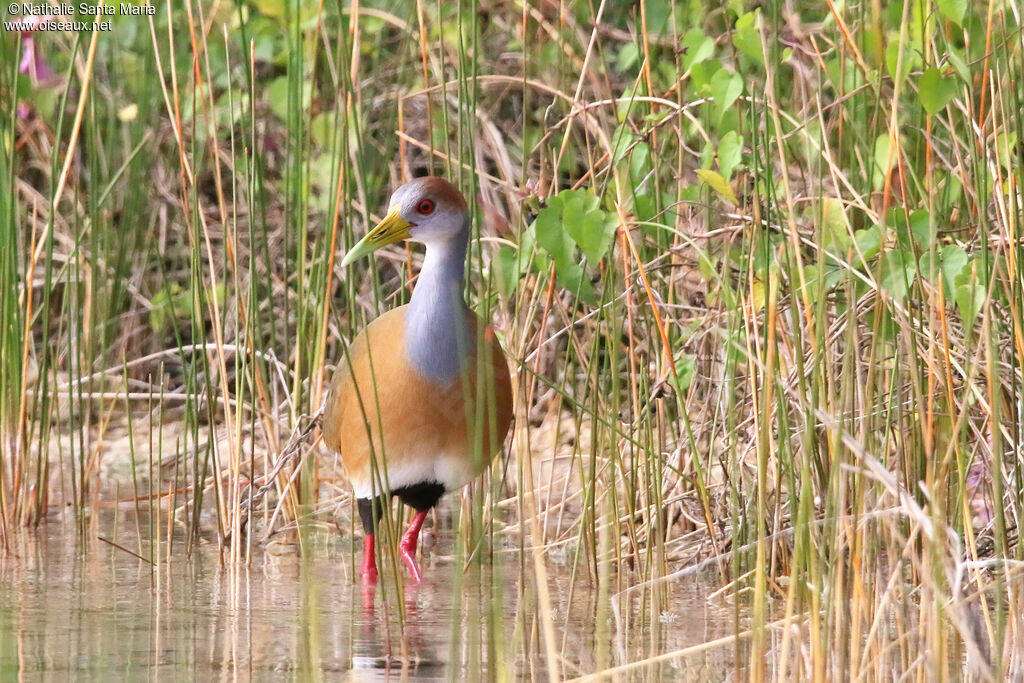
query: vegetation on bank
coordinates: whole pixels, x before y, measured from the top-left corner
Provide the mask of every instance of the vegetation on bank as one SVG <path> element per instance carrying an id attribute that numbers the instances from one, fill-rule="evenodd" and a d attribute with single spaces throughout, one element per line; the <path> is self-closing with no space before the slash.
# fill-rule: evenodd
<path id="1" fill-rule="evenodd" d="M 454 522 L 467 558 L 511 542 L 537 561 L 523 565 L 542 585 L 548 554 L 567 552 L 573 573 L 606 600 L 702 572 L 715 577 L 736 606 L 735 651 L 755 675 L 860 678 L 1021 674 L 1020 545 L 1024 277 L 1021 273 L 1024 170 L 1024 40 L 1019 5 L 995 2 L 821 3 L 571 2 L 362 3 L 252 0 L 161 7 L 153 18 L 114 17 L 112 33 L 1 35 L 0 50 L 0 535 L 62 515 L 84 529 L 93 511 L 116 500 L 152 514 L 147 556 L 182 562 L 202 535 L 213 537 L 231 562 L 244 562 L 266 531 L 337 522 L 346 534 L 354 529 L 339 466 L 313 447 L 280 471 L 247 535 L 250 502 L 290 440 L 317 410 L 335 358 L 366 321 L 408 296 L 420 254 L 399 246 L 342 272 L 338 256 L 372 224 L 403 176 L 443 173 L 476 199 L 468 297 L 494 325 L 515 366 L 519 416 L 506 458 L 464 497 Z M 567 676 L 550 619 L 540 621 L 551 674 Z"/>

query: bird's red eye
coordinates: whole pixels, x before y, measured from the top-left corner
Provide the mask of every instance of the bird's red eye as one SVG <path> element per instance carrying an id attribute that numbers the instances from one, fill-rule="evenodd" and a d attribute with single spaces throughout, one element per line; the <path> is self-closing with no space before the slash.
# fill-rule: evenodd
<path id="1" fill-rule="evenodd" d="M 422 215 L 430 215 L 435 210 L 435 204 L 433 200 L 426 198 L 419 200 L 416 206 L 416 211 Z"/>

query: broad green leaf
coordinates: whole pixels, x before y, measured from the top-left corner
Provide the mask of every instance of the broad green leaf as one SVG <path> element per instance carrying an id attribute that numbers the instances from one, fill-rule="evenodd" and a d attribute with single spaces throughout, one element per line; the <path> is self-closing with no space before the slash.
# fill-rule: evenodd
<path id="1" fill-rule="evenodd" d="M 690 386 L 695 376 L 695 357 L 682 350 L 678 350 L 674 355 L 674 361 L 676 374 L 668 379 L 678 394 L 684 394 Z"/>
<path id="2" fill-rule="evenodd" d="M 818 281 L 822 274 L 821 268 L 815 264 L 811 264 L 803 267 L 803 275 L 806 288 L 811 292 L 817 292 L 819 285 Z M 794 280 L 798 279 L 794 276 Z"/>
<path id="3" fill-rule="evenodd" d="M 739 164 L 742 158 L 743 137 L 734 131 L 730 131 L 722 137 L 718 147 L 718 161 L 720 174 L 728 181 L 731 177 L 733 171 Z"/>
<path id="4" fill-rule="evenodd" d="M 585 303 L 592 306 L 597 304 L 597 298 L 595 290 L 587 277 L 583 268 L 577 263 L 570 261 L 564 264 L 556 264 L 556 279 L 560 286 L 566 290 L 571 292 Z"/>
<path id="5" fill-rule="evenodd" d="M 831 291 L 839 285 L 847 275 L 848 271 L 840 268 L 833 268 L 826 271 L 825 282 L 826 291 L 827 290 Z"/>
<path id="6" fill-rule="evenodd" d="M 321 112 L 310 121 L 309 130 L 312 137 L 321 147 L 328 147 L 332 136 L 335 132 L 335 117 L 334 112 Z"/>
<path id="7" fill-rule="evenodd" d="M 192 306 L 192 296 L 191 291 L 185 291 L 178 283 L 172 283 L 157 292 L 152 296 L 151 302 L 152 306 L 149 313 L 150 324 L 155 332 L 159 335 L 166 334 L 172 327 L 174 321 L 178 319 L 187 318 Z"/>
<path id="8" fill-rule="evenodd" d="M 282 76 L 273 80 L 265 89 L 265 96 L 272 112 L 283 121 L 287 121 L 289 102 L 289 77 Z M 303 111 L 308 110 L 312 100 L 312 84 L 307 80 L 302 80 L 299 86 L 300 102 L 299 104 Z"/>
<path id="9" fill-rule="evenodd" d="M 955 243 L 944 246 L 941 253 L 941 271 L 945 297 L 949 299 L 953 298 L 958 279 L 964 271 L 969 269 L 969 258 L 964 249 Z"/>
<path id="10" fill-rule="evenodd" d="M 986 292 L 984 287 L 975 282 L 968 282 L 957 286 L 956 291 L 956 303 L 965 326 L 971 327 L 975 324 L 976 320 L 984 305 Z"/>
<path id="11" fill-rule="evenodd" d="M 916 265 L 912 259 L 907 259 L 902 251 L 890 251 L 886 253 L 884 276 L 881 285 L 882 289 L 897 302 L 902 302 L 905 298 L 910 286 L 913 282 L 917 270 Z"/>
<path id="12" fill-rule="evenodd" d="M 935 223 L 931 220 L 928 210 L 919 209 L 911 214 L 909 220 L 911 233 L 918 248 L 923 251 L 929 249 L 936 237 Z"/>
<path id="13" fill-rule="evenodd" d="M 918 93 L 922 106 L 929 115 L 933 116 L 944 109 L 947 104 L 957 95 L 959 87 L 954 78 L 945 78 L 937 68 L 930 68 L 924 72 L 918 81 Z"/>
<path id="14" fill-rule="evenodd" d="M 888 134 L 881 134 L 875 141 L 873 157 L 875 163 L 873 171 L 873 181 L 872 185 L 875 190 L 881 190 L 884 183 L 884 178 L 886 173 L 889 169 L 889 165 L 896 160 L 889 158 L 890 146 L 890 138 Z"/>
<path id="15" fill-rule="evenodd" d="M 616 61 L 616 68 L 620 73 L 624 73 L 631 69 L 639 60 L 640 52 L 638 46 L 634 43 L 630 42 L 624 44 L 618 53 Z"/>
<path id="16" fill-rule="evenodd" d="M 655 1 L 648 1 L 646 9 L 648 27 L 652 35 L 658 36 L 671 32 L 674 26 L 674 15 L 673 3 L 669 2 Z"/>
<path id="17" fill-rule="evenodd" d="M 593 264 L 599 262 L 607 253 L 615 234 L 618 222 L 615 216 L 592 205 L 586 205 L 581 198 L 578 204 L 580 211 L 576 213 L 577 201 L 571 202 L 572 212 L 567 212 L 565 218 L 566 230 L 583 252 L 588 262 Z M 593 200 L 593 204 L 597 204 L 599 200 L 596 196 L 587 194 Z"/>
<path id="18" fill-rule="evenodd" d="M 827 249 L 834 252 L 839 256 L 844 256 L 847 250 L 852 244 L 848 223 L 842 202 L 838 199 L 831 197 L 825 197 L 822 201 L 822 228 L 823 246 Z"/>
<path id="19" fill-rule="evenodd" d="M 718 259 L 710 254 L 706 251 L 700 251 L 698 258 L 698 271 L 705 280 L 709 282 L 716 282 L 719 276 L 717 269 L 717 265 Z"/>
<path id="20" fill-rule="evenodd" d="M 577 192 L 571 190 L 560 193 L 559 197 L 562 201 L 561 223 L 567 233 L 574 243 L 578 244 L 573 233 L 584 220 L 587 212 L 584 203 L 584 197 Z"/>
<path id="21" fill-rule="evenodd" d="M 706 169 L 711 168 L 716 154 L 716 150 L 711 140 L 709 140 L 702 146 L 700 160 L 700 168 Z"/>
<path id="22" fill-rule="evenodd" d="M 855 238 L 857 249 L 860 253 L 865 261 L 869 260 L 875 256 L 879 252 L 881 240 L 881 234 L 879 226 L 874 226 L 870 228 L 859 230 L 855 232 Z"/>
<path id="23" fill-rule="evenodd" d="M 690 72 L 690 79 L 693 84 L 694 91 L 702 95 L 709 94 L 709 86 L 711 79 L 715 73 L 722 69 L 722 66 L 718 60 L 710 59 L 703 62 L 697 63 L 692 66 Z"/>
<path id="24" fill-rule="evenodd" d="M 192 289 L 185 289 L 176 283 L 172 283 L 155 294 L 152 299 L 153 306 L 150 310 L 150 324 L 159 335 L 169 332 L 176 320 L 187 320 L 192 315 L 195 303 Z M 207 302 L 215 296 L 222 306 L 226 300 L 228 291 L 227 285 L 223 283 L 218 283 L 215 288 L 207 287 L 203 289 Z"/>
<path id="25" fill-rule="evenodd" d="M 613 164 L 618 165 L 626 155 L 630 153 L 632 145 L 636 142 L 636 137 L 631 133 L 627 124 L 623 123 L 617 128 L 613 138 Z"/>
<path id="26" fill-rule="evenodd" d="M 807 289 L 813 297 L 820 291 L 819 288 L 823 287 L 825 291 L 832 291 L 843 279 L 846 275 L 847 271 L 845 269 L 832 266 L 827 267 L 823 269 L 818 266 L 813 264 L 804 267 L 804 277 Z"/>
<path id="27" fill-rule="evenodd" d="M 970 85 L 972 79 L 970 69 L 962 57 L 954 50 L 950 48 L 947 53 L 946 56 L 950 64 L 953 68 L 962 83 Z"/>
<path id="28" fill-rule="evenodd" d="M 742 93 L 743 83 L 741 76 L 737 73 L 722 68 L 712 77 L 710 85 L 711 92 L 715 102 L 716 117 L 719 122 L 725 113 L 736 101 Z"/>
<path id="29" fill-rule="evenodd" d="M 641 181 L 645 178 L 652 168 L 650 150 L 649 144 L 643 142 L 638 142 L 630 154 L 630 174 L 635 185 L 639 185 Z"/>
<path id="30" fill-rule="evenodd" d="M 1016 131 L 1009 130 L 997 135 L 994 146 L 995 153 L 1001 164 L 1009 170 L 1014 167 L 1018 158 L 1018 148 Z"/>
<path id="31" fill-rule="evenodd" d="M 751 282 L 750 287 L 750 293 L 751 301 L 756 311 L 760 311 L 765 307 L 767 299 L 767 288 L 761 279 L 755 277 Z"/>
<path id="32" fill-rule="evenodd" d="M 284 0 L 249 0 L 249 4 L 255 6 L 262 15 L 269 17 L 283 20 L 285 16 L 285 4 Z"/>
<path id="33" fill-rule="evenodd" d="M 714 171 L 706 169 L 698 169 L 696 173 L 699 179 L 719 195 L 734 205 L 738 205 L 738 201 L 730 186 L 720 174 Z"/>
<path id="34" fill-rule="evenodd" d="M 564 190 L 548 201 L 548 205 L 539 213 L 535 222 L 538 242 L 552 257 L 560 271 L 567 270 L 568 263 L 574 263 L 574 247 L 579 246 L 589 263 L 596 263 L 606 255 L 614 236 L 617 223 L 616 217 L 600 208 L 600 199 L 592 193 L 582 190 Z"/>
<path id="35" fill-rule="evenodd" d="M 940 182 L 937 189 L 933 194 L 936 198 L 936 211 L 939 216 L 948 216 L 956 205 L 960 202 L 963 192 L 963 187 L 959 178 L 952 174 L 946 175 Z"/>
<path id="36" fill-rule="evenodd" d="M 519 268 L 518 250 L 510 246 L 506 245 L 501 247 L 492 260 L 491 265 L 499 292 L 504 298 L 508 298 L 516 289 L 517 283 L 521 274 Z"/>
<path id="37" fill-rule="evenodd" d="M 908 216 L 903 207 L 892 207 L 887 214 L 886 222 L 896 234 L 899 248 L 909 254 L 913 253 L 915 247 L 919 250 L 926 250 L 935 239 L 934 228 L 927 211 L 918 209 Z"/>
<path id="38" fill-rule="evenodd" d="M 967 9 L 967 0 L 936 0 L 936 4 L 941 14 L 949 20 L 960 26 Z"/>
<path id="39" fill-rule="evenodd" d="M 702 62 L 711 57 L 714 51 L 714 42 L 703 33 L 700 28 L 691 28 L 684 36 L 680 44 L 682 55 L 681 59 L 683 71 L 687 71 L 695 64 Z"/>
<path id="40" fill-rule="evenodd" d="M 536 228 L 536 219 L 520 235 L 518 254 L 518 268 L 520 272 L 525 271 L 532 255 L 535 264 L 538 268 L 543 269 L 547 263 L 539 263 L 537 258 L 546 258 L 543 253 L 537 249 Z"/>
<path id="41" fill-rule="evenodd" d="M 574 244 L 572 239 L 564 228 L 562 221 L 563 201 L 557 196 L 550 199 L 547 205 L 538 215 L 534 222 L 537 243 L 548 253 L 558 266 L 572 262 L 572 257 Z"/>
<path id="42" fill-rule="evenodd" d="M 596 264 L 607 254 L 616 232 L 618 225 L 617 216 L 601 211 L 594 211 L 584 215 L 580 223 L 576 224 L 567 224 L 570 234 L 583 252 L 589 263 Z"/>
<path id="43" fill-rule="evenodd" d="M 657 212 L 655 202 L 655 198 L 651 195 L 642 194 L 644 195 L 634 195 L 633 200 L 632 209 L 636 216 L 638 221 L 644 222 L 653 220 Z"/>
<path id="44" fill-rule="evenodd" d="M 894 81 L 898 81 L 902 82 L 907 76 L 915 65 L 917 61 L 915 54 L 908 46 L 904 46 L 902 52 L 902 60 L 900 60 L 900 35 L 898 31 L 890 32 L 885 55 L 887 71 Z M 897 67 L 899 67 L 899 73 L 897 73 Z"/>
<path id="45" fill-rule="evenodd" d="M 759 28 L 760 24 L 760 9 L 755 10 L 744 14 L 737 19 L 734 32 L 732 37 L 733 43 L 738 50 L 759 65 L 764 66 L 764 61 Z"/>

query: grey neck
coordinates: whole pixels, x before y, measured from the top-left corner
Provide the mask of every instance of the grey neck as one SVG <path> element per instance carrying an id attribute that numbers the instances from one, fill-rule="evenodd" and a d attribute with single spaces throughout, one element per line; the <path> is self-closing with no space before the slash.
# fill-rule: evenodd
<path id="1" fill-rule="evenodd" d="M 428 243 L 423 264 L 405 318 L 405 337 L 406 355 L 411 364 L 423 375 L 441 384 L 448 384 L 458 376 L 467 354 L 475 340 L 470 337 L 467 328 L 466 308 L 463 298 L 464 264 L 468 241 L 468 225 L 451 240 Z"/>

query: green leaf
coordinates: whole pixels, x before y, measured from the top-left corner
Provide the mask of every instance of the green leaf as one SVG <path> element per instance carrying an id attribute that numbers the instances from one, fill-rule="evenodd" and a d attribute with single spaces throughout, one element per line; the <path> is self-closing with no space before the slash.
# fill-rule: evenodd
<path id="1" fill-rule="evenodd" d="M 878 226 L 873 227 L 856 231 L 855 236 L 856 245 L 865 262 L 875 256 L 879 252 L 881 241 L 881 232 Z"/>
<path id="2" fill-rule="evenodd" d="M 639 60 L 640 51 L 635 43 L 625 43 L 619 51 L 616 61 L 616 70 L 621 73 L 625 73 L 635 65 Z"/>
<path id="3" fill-rule="evenodd" d="M 561 265 L 556 264 L 556 280 L 561 287 L 571 292 L 588 305 L 593 306 L 597 304 L 597 295 L 590 281 L 586 276 L 584 269 L 577 263 L 571 261 Z"/>
<path id="4" fill-rule="evenodd" d="M 933 116 L 942 110 L 958 94 L 959 86 L 953 78 L 944 77 L 938 69 L 930 68 L 925 71 L 918 81 L 918 95 L 922 105 L 928 115 Z"/>
<path id="5" fill-rule="evenodd" d="M 822 200 L 822 228 L 823 246 L 827 249 L 833 251 L 839 256 L 844 256 L 848 248 L 852 245 L 847 218 L 841 201 L 832 197 L 827 197 Z"/>
<path id="6" fill-rule="evenodd" d="M 645 142 L 638 142 L 630 154 L 630 175 L 635 185 L 639 185 L 652 169 L 650 149 L 649 145 Z"/>
<path id="7" fill-rule="evenodd" d="M 755 10 L 744 14 L 737 19 L 734 32 L 732 38 L 734 46 L 742 53 L 763 67 L 764 63 L 759 26 L 760 26 L 760 9 Z"/>
<path id="8" fill-rule="evenodd" d="M 714 171 L 706 169 L 698 169 L 696 173 L 699 179 L 713 190 L 719 195 L 734 205 L 738 205 L 738 200 L 726 180 L 718 173 Z"/>
<path id="9" fill-rule="evenodd" d="M 733 171 L 739 164 L 742 158 L 743 137 L 734 131 L 730 131 L 722 137 L 718 147 L 718 156 L 719 170 L 722 176 L 728 181 L 731 177 Z"/>
<path id="10" fill-rule="evenodd" d="M 942 250 L 940 258 L 942 279 L 945 297 L 949 299 L 953 298 L 958 280 L 963 272 L 969 269 L 969 257 L 963 248 L 956 244 L 948 244 Z"/>
<path id="11" fill-rule="evenodd" d="M 636 142 L 636 137 L 631 133 L 627 124 L 623 123 L 617 128 L 613 138 L 613 165 L 617 165 L 631 152 L 631 148 Z"/>
<path id="12" fill-rule="evenodd" d="M 821 268 L 815 264 L 805 265 L 803 269 L 803 275 L 806 288 L 810 291 L 817 291 L 818 287 L 818 281 L 822 274 Z"/>
<path id="13" fill-rule="evenodd" d="M 289 76 L 282 76 L 273 80 L 265 89 L 265 96 L 272 112 L 283 121 L 287 121 L 289 102 Z M 303 111 L 308 110 L 312 100 L 312 85 L 308 80 L 304 80 L 299 84 L 300 106 Z"/>
<path id="14" fill-rule="evenodd" d="M 152 307 L 149 313 L 151 327 L 159 335 L 164 335 L 170 330 L 175 320 L 188 317 L 191 308 L 192 296 L 190 291 L 186 291 L 176 283 L 170 283 L 168 286 L 156 292 L 152 297 L 151 301 Z"/>
<path id="15" fill-rule="evenodd" d="M 584 215 L 578 223 L 567 223 L 567 229 L 582 251 L 587 259 L 588 263 L 596 264 L 606 255 L 614 238 L 618 225 L 617 216 L 601 211 L 593 211 Z"/>
<path id="16" fill-rule="evenodd" d="M 571 238 L 565 230 L 562 223 L 562 203 L 555 201 L 557 197 L 550 199 L 548 206 L 541 211 L 534 222 L 536 239 L 537 243 L 545 250 L 558 265 L 572 262 L 572 256 L 574 244 Z"/>
<path id="17" fill-rule="evenodd" d="M 908 259 L 902 251 L 890 251 L 886 253 L 884 276 L 881 285 L 882 290 L 884 291 L 897 302 L 902 302 L 905 298 L 910 286 L 913 282 L 917 270 L 917 266 L 912 259 Z"/>
<path id="18" fill-rule="evenodd" d="M 886 46 L 885 58 L 887 71 L 894 81 L 902 82 L 905 79 L 917 62 L 916 55 L 908 46 L 904 45 L 902 51 L 902 61 L 901 56 L 900 34 L 897 30 L 890 33 L 888 42 Z M 899 67 L 899 71 L 897 74 L 897 67 Z"/>
<path id="19" fill-rule="evenodd" d="M 716 117 L 719 122 L 725 113 L 736 101 L 743 91 L 743 82 L 740 75 L 722 68 L 712 78 L 710 84 L 711 92 L 715 102 Z"/>
<path id="20" fill-rule="evenodd" d="M 1009 170 L 1014 168 L 1018 155 L 1018 147 L 1016 131 L 1008 130 L 997 135 L 993 148 L 1000 163 Z"/>
<path id="21" fill-rule="evenodd" d="M 930 216 L 929 212 L 923 209 L 919 209 L 911 214 L 909 220 L 911 233 L 918 248 L 923 251 L 929 249 L 936 237 L 936 227 Z"/>
<path id="22" fill-rule="evenodd" d="M 984 306 L 986 291 L 984 287 L 975 282 L 967 282 L 956 287 L 956 303 L 965 326 L 972 327 L 975 323 L 976 318 Z"/>
<path id="23" fill-rule="evenodd" d="M 681 60 L 683 71 L 687 71 L 695 64 L 701 63 L 713 55 L 714 49 L 714 42 L 704 34 L 700 28 L 691 28 L 684 36 L 680 44 L 680 47 L 683 55 Z"/>
<path id="24" fill-rule="evenodd" d="M 693 85 L 693 90 L 703 96 L 709 93 L 709 86 L 712 76 L 719 71 L 722 67 L 718 60 L 710 59 L 703 62 L 694 64 L 691 68 L 690 75 L 690 79 Z"/>
<path id="25" fill-rule="evenodd" d="M 608 253 L 617 225 L 616 217 L 600 208 L 600 199 L 592 193 L 582 190 L 564 190 L 548 201 L 548 205 L 539 213 L 535 223 L 538 243 L 551 255 L 560 271 L 568 269 L 568 264 L 576 262 L 573 257 L 575 245 L 580 247 L 589 263 L 596 263 Z"/>
<path id="26" fill-rule="evenodd" d="M 283 20 L 285 16 L 285 4 L 283 0 L 249 0 L 249 4 L 255 6 L 262 15 L 269 17 Z"/>
<path id="27" fill-rule="evenodd" d="M 653 220 L 657 213 L 657 208 L 655 202 L 655 198 L 651 195 L 644 194 L 640 195 L 633 195 L 633 200 L 632 209 L 636 216 L 638 221 L 643 222 L 648 222 Z"/>
<path id="28" fill-rule="evenodd" d="M 970 85 L 972 79 L 970 69 L 962 57 L 954 49 L 949 49 L 946 56 L 950 64 L 953 68 L 962 83 Z"/>
<path id="29" fill-rule="evenodd" d="M 960 26 L 967 9 L 967 0 L 935 0 L 940 13 L 949 20 Z"/>
<path id="30" fill-rule="evenodd" d="M 886 172 L 889 170 L 889 164 L 893 163 L 894 159 L 889 159 L 890 143 L 890 138 L 888 134 L 881 134 L 875 141 L 873 158 L 875 163 L 873 170 L 873 189 L 878 190 L 882 189 Z"/>
<path id="31" fill-rule="evenodd" d="M 959 178 L 952 174 L 949 174 L 939 181 L 938 189 L 932 193 L 937 198 L 936 211 L 939 216 L 944 215 L 948 216 L 959 203 L 963 194 L 963 186 Z"/>
<path id="32" fill-rule="evenodd" d="M 695 357 L 680 350 L 674 354 L 674 361 L 676 374 L 669 377 L 670 383 L 678 394 L 684 394 L 691 385 L 695 375 Z"/>
<path id="33" fill-rule="evenodd" d="M 519 242 L 518 255 L 518 268 L 521 273 L 526 271 L 531 261 L 538 272 L 546 270 L 548 263 L 548 258 L 545 252 L 537 249 L 538 245 L 536 235 L 536 219 L 521 234 Z"/>
<path id="34" fill-rule="evenodd" d="M 510 246 L 506 245 L 500 248 L 491 261 L 491 265 L 499 292 L 504 298 L 509 298 L 516 289 L 517 283 L 521 273 L 519 267 L 518 250 Z"/>

